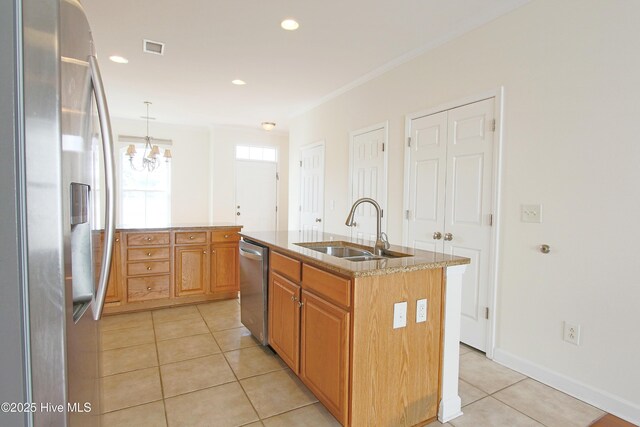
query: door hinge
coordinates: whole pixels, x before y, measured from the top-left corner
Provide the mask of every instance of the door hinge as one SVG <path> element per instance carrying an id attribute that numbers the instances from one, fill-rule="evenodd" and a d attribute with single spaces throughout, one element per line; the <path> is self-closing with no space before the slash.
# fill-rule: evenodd
<path id="1" fill-rule="evenodd" d="M 408 146 L 409 147 L 411 147 L 411 137 L 409 137 L 407 138 Z"/>
<path id="2" fill-rule="evenodd" d="M 275 211 L 278 212 L 278 207 L 276 204 L 275 209 Z"/>
<path id="3" fill-rule="evenodd" d="M 385 217 L 384 216 L 384 209 L 381 209 L 381 218 Z"/>
<path id="4" fill-rule="evenodd" d="M 302 211 L 302 207 L 300 204 L 299 209 L 300 213 Z"/>
<path id="5" fill-rule="evenodd" d="M 489 317 L 489 307 L 485 307 L 485 319 L 487 319 L 488 321 Z"/>
<path id="6" fill-rule="evenodd" d="M 386 151 L 385 150 L 385 145 L 386 144 L 382 143 L 382 152 Z"/>
<path id="7" fill-rule="evenodd" d="M 299 161 L 299 166 L 302 167 L 302 160 Z"/>
<path id="8" fill-rule="evenodd" d="M 490 125 L 490 129 L 491 131 L 495 131 L 496 129 L 496 119 L 493 119 Z"/>
<path id="9" fill-rule="evenodd" d="M 406 220 L 410 219 L 410 210 L 406 210 L 405 213 L 405 219 L 408 219 Z"/>
<path id="10" fill-rule="evenodd" d="M 279 180 L 279 174 L 280 173 L 276 172 L 276 180 Z"/>
<path id="11" fill-rule="evenodd" d="M 493 226 L 493 214 L 489 214 L 489 226 Z"/>

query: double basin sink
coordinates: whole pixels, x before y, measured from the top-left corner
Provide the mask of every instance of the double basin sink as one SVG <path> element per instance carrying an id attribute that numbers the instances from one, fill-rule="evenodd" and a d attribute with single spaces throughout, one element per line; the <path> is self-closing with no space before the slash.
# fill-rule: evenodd
<path id="1" fill-rule="evenodd" d="M 386 250 L 385 249 L 381 255 L 374 254 L 371 250 L 347 242 L 339 241 L 335 241 L 331 242 L 296 243 L 296 245 L 332 256 L 354 262 L 367 261 L 371 261 L 389 259 L 412 256 L 412 255 Z"/>

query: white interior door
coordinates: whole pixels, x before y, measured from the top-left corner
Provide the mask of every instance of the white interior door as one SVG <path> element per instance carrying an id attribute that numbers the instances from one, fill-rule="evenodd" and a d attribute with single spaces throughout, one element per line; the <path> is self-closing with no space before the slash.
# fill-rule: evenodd
<path id="1" fill-rule="evenodd" d="M 461 320 L 461 341 L 480 350 L 486 350 L 486 337 L 488 320 L 485 315 L 489 285 L 491 237 L 492 189 L 494 122 L 494 98 L 460 107 L 449 111 L 448 124 L 447 167 L 447 188 L 444 235 L 444 249 L 446 253 L 471 258 L 471 263 L 463 274 Z"/>
<path id="2" fill-rule="evenodd" d="M 305 232 L 323 232 L 324 210 L 324 144 L 301 149 L 300 174 L 300 229 Z"/>
<path id="3" fill-rule="evenodd" d="M 385 158 L 386 136 L 386 126 L 366 129 L 352 133 L 351 138 L 350 162 L 351 178 L 351 204 L 361 197 L 370 197 L 377 201 L 384 212 L 386 208 L 386 163 Z M 359 205 L 354 216 L 355 224 L 351 229 L 351 237 L 367 240 L 376 240 L 377 215 L 374 207 L 368 203 Z M 386 219 L 383 215 L 383 232 L 385 229 Z"/>
<path id="4" fill-rule="evenodd" d="M 441 238 L 444 224 L 447 132 L 447 111 L 411 120 L 410 145 L 409 188 L 408 237 L 407 246 L 437 252 L 443 252 L 443 247 Z"/>
<path id="5" fill-rule="evenodd" d="M 236 160 L 235 198 L 236 204 L 236 224 L 243 225 L 243 231 L 268 231 L 277 229 L 277 164 L 273 162 L 242 160 Z"/>
<path id="6" fill-rule="evenodd" d="M 446 111 L 413 119 L 409 126 L 410 145 L 409 149 L 408 218 L 406 222 L 408 246 L 466 257 L 472 259 L 463 276 L 461 326 L 461 341 L 481 350 L 486 350 L 487 322 L 485 315 L 490 277 L 491 223 L 493 187 L 494 99 L 492 98 Z"/>

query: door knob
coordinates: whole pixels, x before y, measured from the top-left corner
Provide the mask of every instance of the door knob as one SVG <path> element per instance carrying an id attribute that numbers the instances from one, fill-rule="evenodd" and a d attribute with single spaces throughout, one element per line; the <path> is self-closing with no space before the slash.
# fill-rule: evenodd
<path id="1" fill-rule="evenodd" d="M 316 217 L 315 222 L 320 223 L 322 221 L 321 218 L 317 218 Z"/>
<path id="2" fill-rule="evenodd" d="M 433 237 L 434 240 L 440 240 L 442 237 L 442 233 L 437 231 L 435 232 L 434 232 L 432 237 Z"/>
<path id="3" fill-rule="evenodd" d="M 449 241 L 453 240 L 453 236 L 452 233 L 445 233 L 444 235 L 444 239 L 445 241 Z"/>
<path id="4" fill-rule="evenodd" d="M 242 214 L 239 212 L 237 212 L 236 215 L 239 216 Z"/>

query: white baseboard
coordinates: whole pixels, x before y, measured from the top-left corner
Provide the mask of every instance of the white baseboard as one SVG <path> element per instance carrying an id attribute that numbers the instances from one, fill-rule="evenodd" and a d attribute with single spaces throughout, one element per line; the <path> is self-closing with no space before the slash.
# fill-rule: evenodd
<path id="1" fill-rule="evenodd" d="M 494 351 L 494 361 L 574 397 L 612 414 L 629 422 L 640 425 L 640 405 L 621 398 L 603 390 L 598 389 L 580 382 L 576 380 L 525 359 L 521 358 L 501 349 L 497 348 Z"/>

